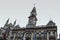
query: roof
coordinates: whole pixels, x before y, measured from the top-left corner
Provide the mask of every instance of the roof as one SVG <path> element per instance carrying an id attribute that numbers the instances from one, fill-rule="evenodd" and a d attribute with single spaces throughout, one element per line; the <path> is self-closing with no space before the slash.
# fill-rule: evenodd
<path id="1" fill-rule="evenodd" d="M 32 14 L 32 12 L 36 12 L 36 10 L 35 6 L 34 6 L 31 12 Z"/>
<path id="2" fill-rule="evenodd" d="M 42 26 L 41 27 L 38 27 L 38 26 L 33 28 L 18 28 L 18 29 L 13 29 L 13 31 L 23 31 L 23 30 L 25 31 L 25 30 L 28 30 L 29 31 L 29 30 L 32 30 L 33 31 L 34 30 L 42 29 L 43 30 L 45 29 L 47 30 L 47 29 L 51 29 L 54 30 L 53 28 L 56 28 L 57 29 L 57 26 L 54 26 L 55 27 L 49 26 L 48 28 L 47 26 L 44 27 Z M 55 31 L 57 31 L 55 30 Z"/>
<path id="3" fill-rule="evenodd" d="M 47 25 L 48 26 L 55 26 L 55 23 L 51 20 L 50 20 Z"/>

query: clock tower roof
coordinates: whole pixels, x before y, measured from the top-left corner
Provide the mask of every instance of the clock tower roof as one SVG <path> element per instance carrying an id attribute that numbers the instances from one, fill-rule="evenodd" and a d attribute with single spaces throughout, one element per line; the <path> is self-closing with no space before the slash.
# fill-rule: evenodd
<path id="1" fill-rule="evenodd" d="M 36 12 L 36 7 L 34 6 L 31 12 L 32 14 L 32 12 Z"/>

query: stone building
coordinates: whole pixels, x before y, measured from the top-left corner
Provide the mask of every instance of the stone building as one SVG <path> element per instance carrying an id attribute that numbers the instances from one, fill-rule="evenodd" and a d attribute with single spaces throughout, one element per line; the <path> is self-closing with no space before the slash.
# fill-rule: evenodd
<path id="1" fill-rule="evenodd" d="M 16 23 L 16 19 L 12 25 L 12 23 L 8 23 L 9 21 L 9 19 L 7 20 L 5 25 L 3 25 L 5 26 L 1 28 L 0 32 L 0 34 L 1 32 L 0 37 L 4 38 L 2 37 L 4 37 L 8 40 L 57 40 L 57 27 L 55 23 L 51 20 L 45 25 L 40 26 L 36 26 L 37 20 L 38 20 L 36 16 L 37 16 L 36 7 L 34 6 L 31 12 L 29 17 L 27 18 L 29 18 L 28 23 L 26 26 L 26 27 L 21 28 L 19 25 L 15 25 Z M 4 35 L 5 33 L 5 37 Z M 1 35 L 2 35 L 3 36 L 1 36 Z"/>

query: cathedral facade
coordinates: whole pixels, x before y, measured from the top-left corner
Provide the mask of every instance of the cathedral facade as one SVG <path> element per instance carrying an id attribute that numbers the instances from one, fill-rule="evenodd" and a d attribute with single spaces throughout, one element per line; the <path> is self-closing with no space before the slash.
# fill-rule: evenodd
<path id="1" fill-rule="evenodd" d="M 9 19 L 7 20 L 5 25 L 3 25 L 5 26 L 0 29 L 0 39 L 13 40 L 57 40 L 57 27 L 55 23 L 51 20 L 45 25 L 40 26 L 36 26 L 37 20 L 38 20 L 36 16 L 37 16 L 36 7 L 34 6 L 31 12 L 29 17 L 27 18 L 29 18 L 28 23 L 26 26 L 27 27 L 20 28 L 20 26 L 19 25 L 15 25 L 16 23 L 16 19 L 12 25 L 12 23 L 8 23 L 9 21 Z"/>

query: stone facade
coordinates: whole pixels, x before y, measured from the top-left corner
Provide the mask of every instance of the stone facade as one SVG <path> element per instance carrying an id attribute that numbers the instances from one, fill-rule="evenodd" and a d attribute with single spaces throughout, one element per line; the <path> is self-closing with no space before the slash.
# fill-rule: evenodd
<path id="1" fill-rule="evenodd" d="M 12 40 L 57 40 L 57 27 L 55 23 L 51 20 L 46 24 L 48 25 L 36 26 L 37 19 L 36 15 L 37 16 L 36 8 L 34 6 L 29 17 L 27 18 L 29 18 L 28 23 L 26 26 L 26 27 L 21 28 L 19 25 L 15 25 L 16 23 L 16 19 L 12 25 L 12 23 L 8 23 L 9 21 L 9 19 L 7 20 L 5 25 L 3 25 L 5 26 L 0 29 L 0 39 L 3 38 L 1 39 Z"/>

